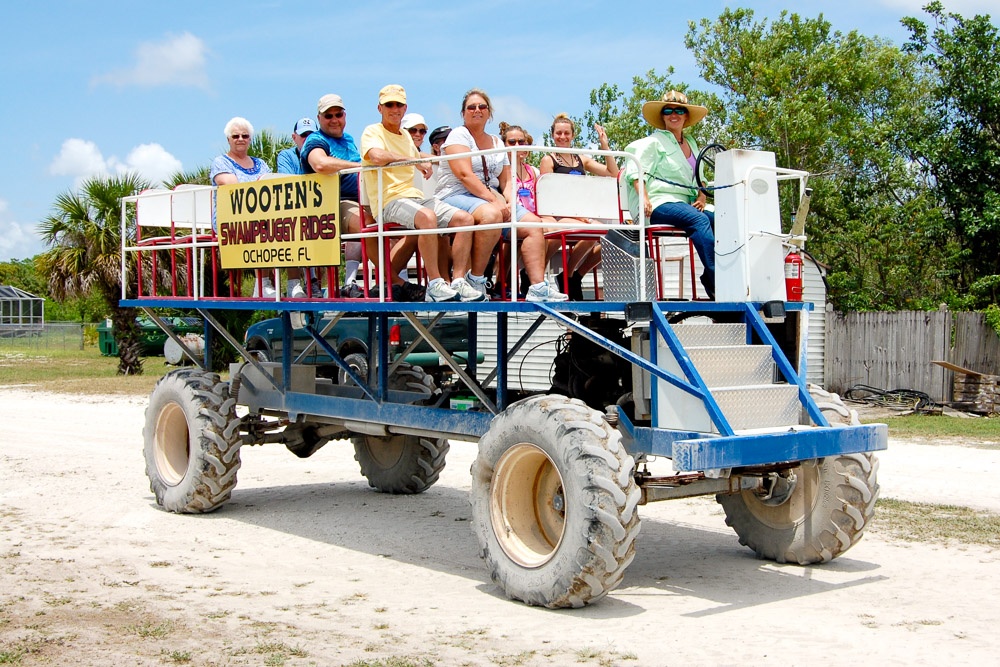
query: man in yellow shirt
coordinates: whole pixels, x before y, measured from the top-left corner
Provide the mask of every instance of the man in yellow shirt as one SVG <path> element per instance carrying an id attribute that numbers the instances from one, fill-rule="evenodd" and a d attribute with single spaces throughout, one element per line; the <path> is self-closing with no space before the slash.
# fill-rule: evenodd
<path id="1" fill-rule="evenodd" d="M 363 173 L 363 183 L 369 204 L 383 224 L 394 223 L 409 229 L 469 228 L 469 233 L 457 233 L 449 253 L 457 257 L 467 257 L 471 252 L 473 219 L 470 214 L 433 198 L 427 198 L 414 184 L 415 169 L 419 169 L 425 177 L 431 177 L 430 163 L 398 166 L 382 170 L 382 189 L 378 188 L 378 170 L 368 170 Z M 367 126 L 362 135 L 360 152 L 363 166 L 382 166 L 418 159 L 419 155 L 412 139 L 400 126 L 407 108 L 405 89 L 392 83 L 382 88 L 379 94 L 378 110 L 383 122 Z M 469 301 L 484 300 L 484 295 L 467 284 L 463 279 L 448 283 L 449 240 L 445 234 L 421 234 L 416 237 L 428 278 L 425 301 Z M 412 245 L 403 241 L 393 251 L 391 275 L 395 275 L 405 264 L 412 252 Z"/>

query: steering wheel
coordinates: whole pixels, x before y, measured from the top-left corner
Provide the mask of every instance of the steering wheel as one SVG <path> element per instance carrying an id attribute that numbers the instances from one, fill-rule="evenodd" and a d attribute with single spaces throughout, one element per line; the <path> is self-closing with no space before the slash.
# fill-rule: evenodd
<path id="1" fill-rule="evenodd" d="M 700 191 L 708 195 L 714 194 L 709 188 L 714 185 L 715 179 L 715 167 L 717 154 L 727 150 L 724 146 L 718 143 L 711 143 L 702 148 L 697 157 L 694 171 L 697 184 Z"/>

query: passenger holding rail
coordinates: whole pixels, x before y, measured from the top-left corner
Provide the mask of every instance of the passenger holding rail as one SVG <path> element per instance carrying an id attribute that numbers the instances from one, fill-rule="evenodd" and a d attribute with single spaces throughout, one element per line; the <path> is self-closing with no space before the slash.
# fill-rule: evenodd
<path id="1" fill-rule="evenodd" d="M 494 224 L 511 221 L 511 204 L 516 202 L 509 161 L 506 152 L 459 158 L 445 162 L 440 171 L 436 194 L 446 202 L 471 213 L 477 224 Z M 445 156 L 503 147 L 501 139 L 484 131 L 492 115 L 492 106 L 487 94 L 478 88 L 466 92 L 462 104 L 463 125 L 452 129 L 441 148 Z M 457 289 L 464 289 L 463 283 L 470 286 L 486 298 L 487 285 L 484 273 L 495 246 L 501 235 L 501 229 L 476 231 L 473 246 L 471 266 L 455 258 L 453 272 L 457 277 L 452 285 Z M 544 280 L 544 237 L 541 229 L 519 229 L 519 238 L 524 239 L 522 246 L 522 258 L 537 288 L 533 300 L 544 301 L 565 301 L 565 296 L 547 285 Z"/>
<path id="2" fill-rule="evenodd" d="M 436 229 L 447 226 L 457 232 L 463 228 L 471 229 L 473 218 L 470 214 L 434 198 L 426 198 L 414 184 L 414 174 L 417 169 L 427 178 L 431 172 L 429 163 L 393 167 L 382 170 L 381 211 L 376 214 L 383 223 L 396 223 L 410 229 Z M 417 149 L 409 134 L 403 131 L 401 125 L 406 109 L 406 94 L 402 86 L 392 84 L 381 88 L 378 109 L 383 121 L 366 127 L 360 141 L 364 165 L 384 166 L 420 158 Z M 416 244 L 421 252 L 428 278 L 425 301 L 481 301 L 484 295 L 472 289 L 461 279 L 447 283 L 448 236 L 444 234 L 421 234 L 416 236 Z M 473 233 L 457 233 L 451 251 L 456 267 L 468 265 Z M 379 199 L 378 170 L 364 171 L 364 185 L 368 201 L 376 212 Z M 400 252 L 401 247 L 412 247 L 409 235 L 394 248 L 390 278 L 400 280 L 397 274 L 413 252 Z M 407 293 L 402 300 L 412 301 Z"/>
<path id="3" fill-rule="evenodd" d="M 597 176 L 617 178 L 619 174 L 619 167 L 614 159 L 606 157 L 603 163 L 588 156 L 564 153 L 551 153 L 541 159 L 539 167 L 540 174 L 555 173 L 582 175 L 589 173 Z M 564 269 L 569 274 L 563 280 L 573 300 L 582 299 L 582 277 L 594 269 L 600 262 L 600 244 L 594 241 L 582 241 L 575 244 Z M 561 148 L 573 148 L 576 132 L 575 123 L 566 113 L 560 113 L 555 116 L 550 131 L 555 146 Z M 595 123 L 594 128 L 597 133 L 600 150 L 610 150 L 609 140 L 603 127 Z M 547 255 L 549 257 L 557 251 L 559 247 L 549 247 Z"/>
<path id="4" fill-rule="evenodd" d="M 227 122 L 224 131 L 229 147 L 228 152 L 215 158 L 211 163 L 209 176 L 211 184 L 218 186 L 223 185 L 256 181 L 263 174 L 272 173 L 269 165 L 259 158 L 249 156 L 248 151 L 253 135 L 253 127 L 247 119 L 240 117 L 234 117 Z M 261 277 L 260 290 L 256 284 L 252 295 L 256 297 L 261 295 L 266 298 L 274 298 L 277 293 L 269 276 Z"/>
<path id="5" fill-rule="evenodd" d="M 521 285 L 519 295 L 530 301 L 564 301 L 568 297 L 559 291 L 556 285 L 549 285 L 545 279 L 545 242 L 543 230 L 536 229 L 519 229 L 519 236 L 522 240 L 521 257 L 525 267 L 521 272 Z M 515 156 L 515 193 L 517 205 L 517 219 L 532 222 L 556 223 L 555 218 L 538 216 L 535 201 L 535 188 L 538 176 L 537 169 L 525 161 L 526 155 L 525 151 L 516 151 Z M 530 145 L 533 139 L 522 127 L 502 122 L 498 125 L 504 145 L 509 147 Z M 499 271 L 504 271 L 507 267 L 499 267 Z"/>
<path id="6" fill-rule="evenodd" d="M 343 170 L 360 166 L 360 156 L 352 136 L 346 133 L 346 109 L 342 98 L 335 94 L 326 94 L 319 99 L 317 121 L 320 130 L 309 134 L 301 150 L 302 173 L 336 174 Z M 360 232 L 358 173 L 340 175 L 340 200 L 341 231 L 354 234 Z M 361 291 L 353 282 L 353 277 L 348 271 L 341 296 L 356 297 L 361 295 Z M 366 239 L 369 256 L 377 257 L 375 239 Z M 344 255 L 351 256 L 354 249 L 348 241 Z"/>
<path id="7" fill-rule="evenodd" d="M 714 213 L 706 208 L 706 195 L 697 188 L 694 171 L 699 148 L 694 140 L 685 136 L 683 130 L 701 121 L 708 113 L 707 107 L 690 104 L 686 95 L 678 91 L 670 91 L 659 100 L 646 102 L 642 109 L 644 119 L 656 129 L 650 136 L 630 143 L 625 150 L 635 155 L 645 175 L 645 192 L 641 204 L 650 225 L 668 225 L 683 230 L 692 241 L 704 267 L 701 281 L 709 297 L 714 299 L 715 287 L 715 262 Z M 630 160 L 626 166 L 624 176 L 628 183 L 629 205 L 633 218 L 638 220 L 640 201 L 638 191 L 638 168 Z"/>

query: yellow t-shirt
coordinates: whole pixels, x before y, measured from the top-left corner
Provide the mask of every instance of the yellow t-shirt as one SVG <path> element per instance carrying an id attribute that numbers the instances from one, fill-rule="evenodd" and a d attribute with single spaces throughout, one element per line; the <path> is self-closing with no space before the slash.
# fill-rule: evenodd
<path id="1" fill-rule="evenodd" d="M 367 126 L 361 137 L 361 146 L 362 164 L 366 166 L 373 164 L 364 158 L 372 148 L 382 149 L 398 154 L 410 156 L 413 160 L 420 156 L 408 132 L 394 134 L 388 130 L 380 123 Z M 414 185 L 415 167 L 411 166 L 386 167 L 382 170 L 383 188 L 383 196 L 382 207 L 399 198 L 414 198 L 423 199 L 423 192 Z M 378 173 L 375 169 L 363 172 L 367 200 L 373 211 L 377 205 Z"/>

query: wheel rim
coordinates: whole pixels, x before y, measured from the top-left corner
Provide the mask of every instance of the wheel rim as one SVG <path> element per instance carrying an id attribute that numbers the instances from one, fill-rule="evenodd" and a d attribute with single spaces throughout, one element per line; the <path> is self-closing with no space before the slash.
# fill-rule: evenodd
<path id="1" fill-rule="evenodd" d="M 186 415 L 180 405 L 176 403 L 170 403 L 161 410 L 157 418 L 155 433 L 155 457 L 157 468 L 163 481 L 170 486 L 178 484 L 186 474 L 190 459 L 190 440 Z"/>
<path id="2" fill-rule="evenodd" d="M 748 509 L 758 520 L 774 529 L 784 529 L 793 528 L 804 520 L 812 511 L 818 499 L 820 490 L 819 481 L 820 466 L 814 461 L 804 463 L 794 470 L 796 478 L 789 489 L 779 498 L 765 499 L 753 491 L 744 491 L 743 495 Z"/>
<path id="3" fill-rule="evenodd" d="M 521 443 L 510 448 L 502 455 L 495 468 L 491 488 L 490 509 L 493 528 L 500 547 L 511 560 L 524 567 L 535 568 L 547 563 L 556 552 L 564 532 L 566 507 L 563 480 L 556 466 L 546 453 L 533 444 Z"/>
<path id="4" fill-rule="evenodd" d="M 366 444 L 372 459 L 381 467 L 387 469 L 392 467 L 399 462 L 404 452 L 405 442 L 405 436 L 399 436 L 388 438 L 379 438 L 369 436 L 366 440 Z"/>

